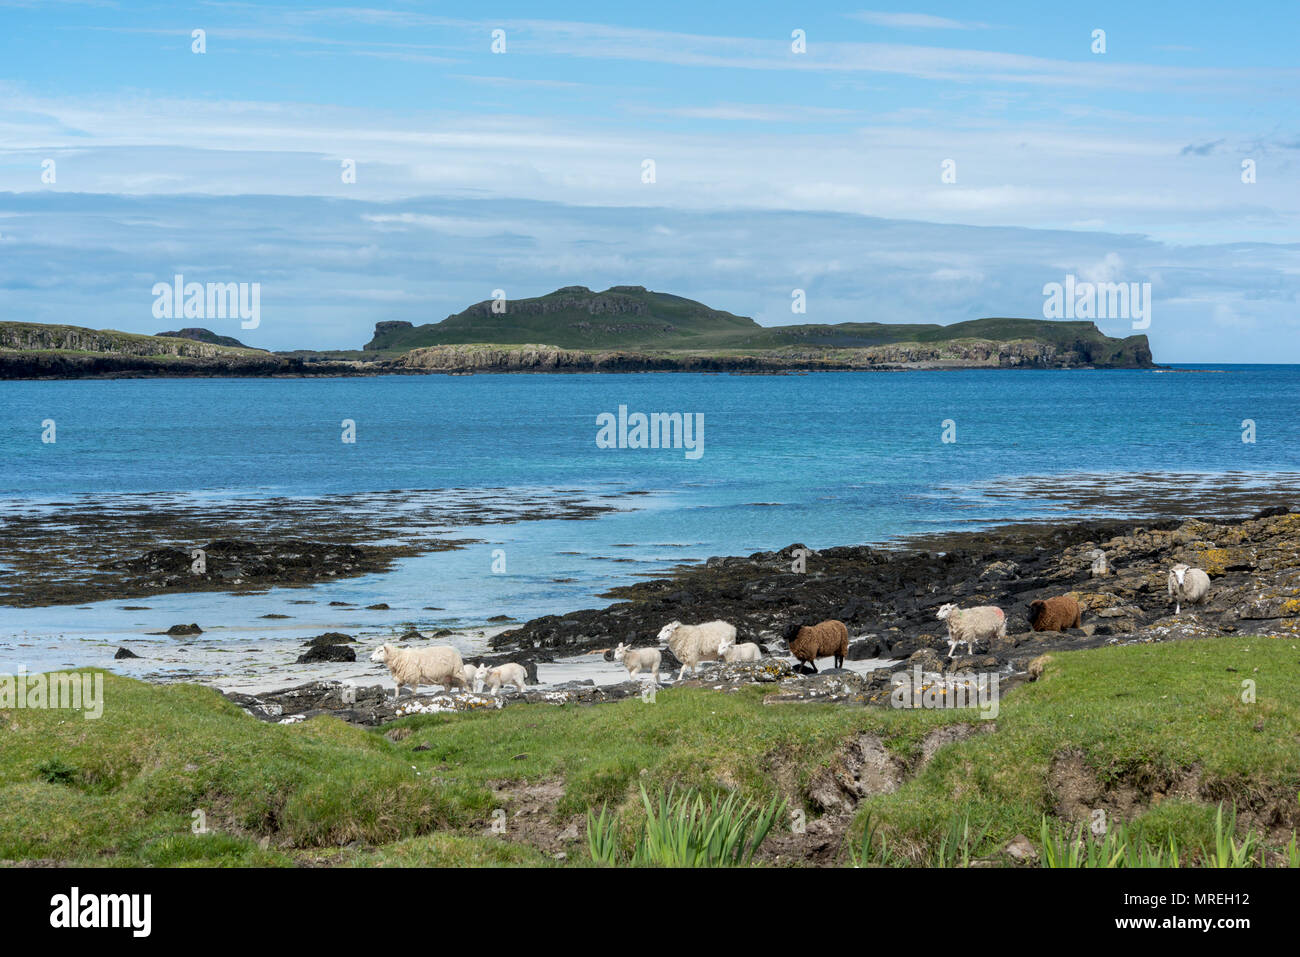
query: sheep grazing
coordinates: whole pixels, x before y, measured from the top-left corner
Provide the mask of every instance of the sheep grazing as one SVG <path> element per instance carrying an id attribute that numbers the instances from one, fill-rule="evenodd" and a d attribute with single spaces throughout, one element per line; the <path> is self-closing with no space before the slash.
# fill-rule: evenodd
<path id="1" fill-rule="evenodd" d="M 761 651 L 758 644 L 751 642 L 735 644 L 734 639 L 727 639 L 718 647 L 722 659 L 729 663 L 755 661 L 761 659 Z"/>
<path id="2" fill-rule="evenodd" d="M 468 663 L 464 663 L 462 667 L 462 677 L 467 688 L 478 690 L 476 683 L 478 679 L 479 666 Z"/>
<path id="3" fill-rule="evenodd" d="M 948 657 L 952 659 L 954 650 L 958 644 L 966 644 L 969 653 L 973 653 L 975 641 L 997 637 L 1005 637 L 1006 633 L 1005 613 L 997 606 L 982 606 L 961 610 L 955 604 L 949 603 L 941 606 L 936 617 L 946 621 L 950 640 Z"/>
<path id="4" fill-rule="evenodd" d="M 799 662 L 808 664 L 817 673 L 816 658 L 834 656 L 834 667 L 841 668 L 848 651 L 848 631 L 846 625 L 838 620 L 825 620 L 815 625 L 807 626 L 794 623 L 787 628 L 784 636 L 790 651 Z"/>
<path id="5" fill-rule="evenodd" d="M 1198 604 L 1207 597 L 1210 587 L 1210 579 L 1205 571 L 1180 563 L 1171 568 L 1168 579 L 1168 595 L 1176 603 L 1175 616 L 1181 612 L 1181 603 Z"/>
<path id="6" fill-rule="evenodd" d="M 636 648 L 620 643 L 616 648 L 614 654 L 615 660 L 624 664 L 630 676 L 635 676 L 641 672 L 646 671 L 651 673 L 655 682 L 659 682 L 659 673 L 661 661 L 661 652 L 656 648 L 644 647 Z"/>
<path id="7" fill-rule="evenodd" d="M 1068 628 L 1077 628 L 1081 626 L 1081 610 L 1077 600 L 1067 595 L 1050 597 L 1045 600 L 1036 600 L 1030 603 L 1028 617 L 1031 628 L 1035 631 L 1064 631 Z"/>
<path id="8" fill-rule="evenodd" d="M 682 664 L 678 679 L 682 681 L 688 667 L 695 675 L 699 661 L 720 659 L 719 648 L 722 642 L 729 638 L 734 642 L 736 631 L 734 626 L 724 621 L 716 620 L 697 625 L 686 625 L 676 620 L 664 626 L 657 637 L 662 641 L 667 641 L 669 648 Z"/>
<path id="9" fill-rule="evenodd" d="M 387 666 L 396 684 L 395 699 L 400 696 L 402 686 L 407 685 L 417 692 L 420 685 L 442 684 L 449 692 L 455 684 L 463 688 L 468 687 L 464 674 L 464 664 L 458 651 L 450 646 L 439 646 L 417 649 L 403 649 L 386 643 L 372 653 L 370 660 Z"/>
<path id="10" fill-rule="evenodd" d="M 481 685 L 494 694 L 498 693 L 504 684 L 514 684 L 518 691 L 524 692 L 527 675 L 527 671 L 525 667 L 517 663 L 509 662 L 490 669 L 485 665 L 479 667 L 479 680 Z"/>
<path id="11" fill-rule="evenodd" d="M 1110 568 L 1104 551 L 1100 549 L 1094 549 L 1090 554 L 1092 561 L 1090 572 L 1091 577 L 1104 577 L 1110 574 Z"/>

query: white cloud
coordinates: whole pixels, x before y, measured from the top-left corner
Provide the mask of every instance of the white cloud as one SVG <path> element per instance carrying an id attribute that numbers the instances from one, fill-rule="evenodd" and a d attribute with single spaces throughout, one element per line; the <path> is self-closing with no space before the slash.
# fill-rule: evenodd
<path id="1" fill-rule="evenodd" d="M 911 29 L 934 29 L 957 30 L 988 29 L 988 24 L 976 22 L 964 22 L 938 16 L 918 13 L 896 13 L 876 11 L 862 11 L 846 15 L 851 18 L 874 25 L 894 28 Z"/>

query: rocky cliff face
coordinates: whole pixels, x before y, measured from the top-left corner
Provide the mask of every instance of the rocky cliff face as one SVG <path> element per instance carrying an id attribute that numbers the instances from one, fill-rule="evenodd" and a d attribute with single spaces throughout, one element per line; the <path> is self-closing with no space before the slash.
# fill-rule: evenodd
<path id="1" fill-rule="evenodd" d="M 850 363 L 856 367 L 862 365 L 943 365 L 1006 368 L 1076 368 L 1088 366 L 1106 368 L 1140 368 L 1154 366 L 1145 335 L 1117 341 L 1116 345 L 1079 340 L 1063 349 L 1051 343 L 1030 340 L 1003 342 L 979 340 L 962 340 L 934 344 L 900 343 L 854 350 Z"/>
<path id="2" fill-rule="evenodd" d="M 55 351 L 6 351 L 0 347 L 0 379 L 48 379 L 142 377 L 253 377 L 276 376 L 342 376 L 376 374 L 384 370 L 374 364 L 347 362 L 305 362 L 300 359 L 261 353 L 218 355 L 213 357 L 141 355 Z"/>
<path id="3" fill-rule="evenodd" d="M 594 352 L 561 349 L 543 345 L 530 345 L 519 347 L 465 346 L 454 345 L 431 347 L 413 350 L 388 364 L 395 370 L 442 372 L 616 372 L 643 371 L 775 371 L 795 367 L 815 367 L 809 363 L 784 361 L 761 356 L 720 356 L 656 355 L 618 351 Z"/>
<path id="4" fill-rule="evenodd" d="M 371 364 L 342 361 L 307 362 L 298 357 L 276 355 L 263 351 L 182 337 L 155 337 L 71 326 L 0 322 L 0 379 L 148 377 L 314 375 L 353 375 L 380 372 Z M 181 330 L 206 334 L 220 340 L 207 330 Z"/>
<path id="5" fill-rule="evenodd" d="M 0 348 L 28 351 L 65 351 L 135 356 L 181 356 L 197 358 L 214 358 L 230 354 L 230 350 L 222 346 L 188 339 L 141 336 L 70 326 L 18 323 L 10 324 L 0 324 Z"/>
<path id="6" fill-rule="evenodd" d="M 862 349 L 826 350 L 811 348 L 745 355 L 650 354 L 633 352 L 569 350 L 543 345 L 508 347 L 473 345 L 450 345 L 415 349 L 388 363 L 394 370 L 452 372 L 718 371 L 847 370 L 929 368 L 1076 368 L 1092 366 L 1111 368 L 1138 368 L 1152 365 L 1145 337 L 1132 337 L 1136 342 L 1119 354 L 1096 355 L 1090 343 L 1080 342 L 1073 349 L 1061 350 L 1049 343 L 972 341 L 936 344 L 901 343 Z"/>

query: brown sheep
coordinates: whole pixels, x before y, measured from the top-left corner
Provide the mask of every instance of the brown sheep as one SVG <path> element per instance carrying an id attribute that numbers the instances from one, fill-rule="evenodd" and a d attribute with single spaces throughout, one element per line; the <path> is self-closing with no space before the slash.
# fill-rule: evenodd
<path id="1" fill-rule="evenodd" d="M 842 667 L 848 648 L 848 632 L 845 624 L 837 620 L 826 620 L 812 626 L 802 626 L 797 623 L 790 625 L 785 634 L 785 638 L 792 654 L 802 663 L 807 663 L 817 672 L 816 659 L 820 657 L 834 656 L 836 669 Z"/>
<path id="2" fill-rule="evenodd" d="M 1068 628 L 1077 628 L 1081 626 L 1081 610 L 1076 600 L 1068 595 L 1064 595 L 1031 602 L 1028 617 L 1033 631 L 1064 631 Z"/>

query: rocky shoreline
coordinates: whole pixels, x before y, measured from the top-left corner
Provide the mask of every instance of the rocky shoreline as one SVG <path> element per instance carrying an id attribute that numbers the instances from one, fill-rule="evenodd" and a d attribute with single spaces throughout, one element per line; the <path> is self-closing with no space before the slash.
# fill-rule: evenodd
<path id="1" fill-rule="evenodd" d="M 627 507 L 637 489 L 597 494 L 578 490 L 526 493 L 504 489 L 427 489 L 293 498 L 206 500 L 156 493 L 81 498 L 45 505 L 15 506 L 0 516 L 0 551 L 7 567 L 0 567 L 0 606 L 37 607 L 210 591 L 255 592 L 274 587 L 306 586 L 389 571 L 399 559 L 431 552 L 463 548 L 480 540 L 447 534 L 448 530 L 539 520 L 587 520 Z"/>
<path id="2" fill-rule="evenodd" d="M 804 374 L 812 372 L 863 371 L 893 372 L 963 369 L 1033 369 L 1084 370 L 1100 368 L 1160 369 L 1148 358 L 1119 363 L 1090 361 L 1076 353 L 1058 353 L 1049 345 L 1038 344 L 978 342 L 955 350 L 926 347 L 859 349 L 843 356 L 819 354 L 816 350 L 728 355 L 659 354 L 617 351 L 578 351 L 545 346 L 513 348 L 442 346 L 419 349 L 398 357 L 357 360 L 300 354 L 265 353 L 227 357 L 151 356 L 110 353 L 20 352 L 0 350 L 0 380 L 239 377 L 244 378 L 362 377 L 395 375 L 543 374 L 683 372 L 687 373 Z"/>
<path id="3" fill-rule="evenodd" d="M 699 621 L 722 618 L 737 624 L 741 639 L 773 644 L 787 623 L 837 618 L 847 623 L 852 637 L 850 657 L 920 658 L 935 664 L 928 654 L 947 647 L 947 639 L 934 611 L 944 603 L 999 605 L 1008 613 L 1008 646 L 988 649 L 980 666 L 1011 664 L 1037 653 L 1043 645 L 1065 641 L 1073 647 L 1154 636 L 1159 629 L 1178 632 L 1197 627 L 1228 631 L 1255 629 L 1290 634 L 1298 624 L 1300 585 L 1300 515 L 1284 506 L 1249 519 L 1140 522 L 1113 520 L 1061 525 L 1021 525 L 933 536 L 919 548 L 888 549 L 853 545 L 812 552 L 799 545 L 743 557 L 712 558 L 702 565 L 681 567 L 672 577 L 615 589 L 605 596 L 624 600 L 607 607 L 536 619 L 493 638 L 493 648 L 532 657 L 590 649 L 618 641 L 644 644 L 667 620 Z M 1024 610 L 1033 599 L 1073 593 L 1084 609 L 1084 628 L 1063 637 L 1029 631 Z M 1168 568 L 1180 561 L 1206 569 L 1214 583 L 1209 601 L 1175 620 L 1165 591 Z M 1104 549 L 1113 572 L 1106 577 L 1092 578 L 1090 552 Z M 791 570 L 799 550 L 807 551 L 805 572 Z"/>
<path id="4" fill-rule="evenodd" d="M 493 654 L 476 660 L 526 662 L 532 680 L 556 663 L 586 654 L 610 658 L 614 644 L 654 645 L 661 626 L 674 618 L 693 623 L 721 617 L 737 625 L 740 641 L 758 641 L 766 653 L 759 663 L 711 665 L 686 683 L 730 692 L 754 683 L 769 686 L 768 702 L 829 701 L 853 705 L 888 706 L 895 672 L 920 670 L 930 681 L 946 681 L 964 673 L 999 674 L 1002 692 L 1033 676 L 1032 661 L 1045 654 L 1117 644 L 1165 642 L 1222 634 L 1300 636 L 1300 509 L 1276 505 L 1249 518 L 1214 520 L 1102 521 L 1060 525 L 1012 525 L 984 531 L 938 535 L 903 549 L 850 546 L 813 551 L 799 546 L 680 567 L 669 577 L 617 588 L 606 595 L 620 600 L 606 607 L 538 618 L 492 637 Z M 324 681 L 260 695 L 231 695 L 232 700 L 264 720 L 286 721 L 330 712 L 358 724 L 377 725 L 408 714 L 504 707 L 519 701 L 588 704 L 647 694 L 646 682 L 567 682 L 494 697 L 461 692 L 406 695 L 396 705 L 379 685 L 364 688 Z M 796 673 L 780 635 L 788 622 L 840 618 L 850 627 L 849 661 L 885 663 L 866 672 L 826 668 L 814 675 Z M 946 602 L 999 605 L 1007 613 L 1007 635 L 954 659 L 947 656 L 947 633 L 934 611 Z M 1063 594 L 1073 595 L 1083 609 L 1082 627 L 1062 632 L 1032 632 L 1024 615 L 1031 600 Z M 1168 569 L 1179 561 L 1205 569 L 1213 582 L 1207 601 L 1175 616 L 1166 591 Z M 1099 548 L 1107 555 L 1109 574 L 1093 575 L 1091 554 Z M 664 679 L 679 666 L 664 648 Z M 800 551 L 806 568 L 794 570 Z"/>

